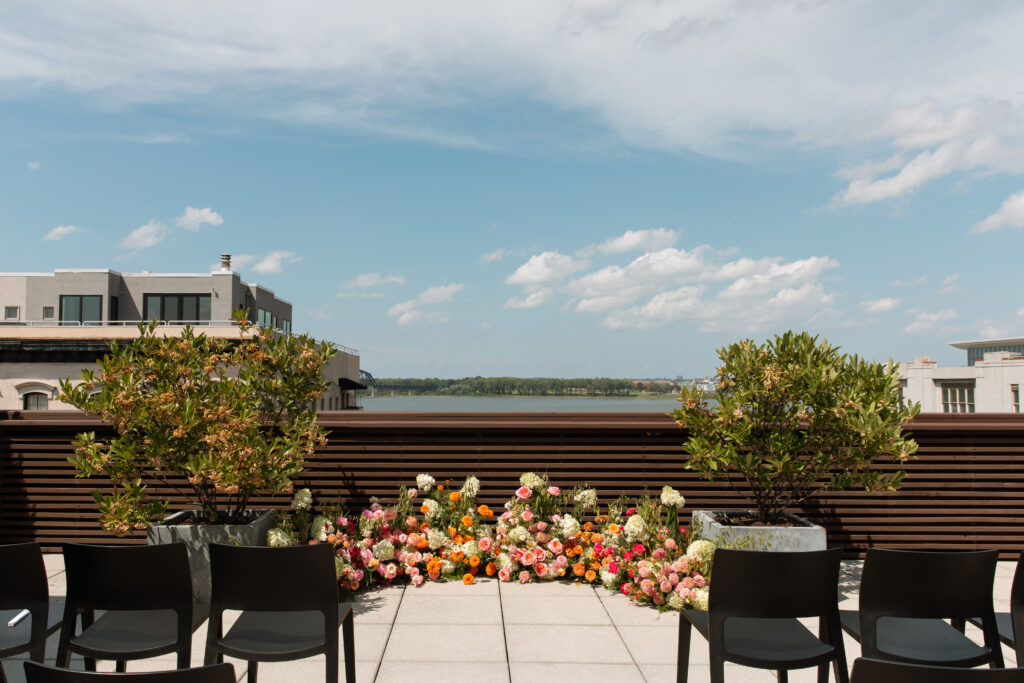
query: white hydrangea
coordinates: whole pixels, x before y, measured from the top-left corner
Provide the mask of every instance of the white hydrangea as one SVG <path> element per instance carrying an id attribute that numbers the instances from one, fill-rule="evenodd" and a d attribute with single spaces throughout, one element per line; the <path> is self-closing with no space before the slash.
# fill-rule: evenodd
<path id="1" fill-rule="evenodd" d="M 476 541 L 471 540 L 462 544 L 461 549 L 464 554 L 468 557 L 479 553 L 479 547 Z"/>
<path id="2" fill-rule="evenodd" d="M 631 542 L 641 541 L 645 536 L 647 531 L 646 524 L 643 519 L 639 514 L 633 514 L 627 521 L 623 527 L 626 538 Z"/>
<path id="3" fill-rule="evenodd" d="M 675 489 L 667 485 L 663 487 L 660 498 L 662 504 L 668 507 L 682 507 L 685 503 L 685 498 Z"/>
<path id="4" fill-rule="evenodd" d="M 303 488 L 295 493 L 290 507 L 295 510 L 307 510 L 311 508 L 312 504 L 312 494 L 309 488 Z"/>
<path id="5" fill-rule="evenodd" d="M 567 538 L 574 538 L 580 531 L 580 523 L 572 515 L 566 514 L 561 521 L 561 527 L 563 535 Z"/>
<path id="6" fill-rule="evenodd" d="M 522 544 L 526 542 L 531 538 L 531 534 L 527 528 L 520 526 L 516 526 L 509 530 L 508 537 L 513 543 Z"/>
<path id="7" fill-rule="evenodd" d="M 597 503 L 597 491 L 593 487 L 579 491 L 574 497 L 574 501 L 581 504 L 583 507 L 588 509 L 596 507 Z"/>
<path id="8" fill-rule="evenodd" d="M 437 502 L 431 499 L 425 499 L 423 504 L 427 509 L 425 516 L 428 520 L 432 519 L 438 514 L 439 510 L 439 506 Z"/>
<path id="9" fill-rule="evenodd" d="M 339 580 L 342 576 L 347 566 L 345 559 L 340 555 L 336 555 L 334 559 L 336 575 Z"/>
<path id="10" fill-rule="evenodd" d="M 699 588 L 693 589 L 693 591 L 691 599 L 693 608 L 699 610 L 704 611 L 708 611 L 708 604 L 709 590 L 705 586 L 704 588 Z"/>
<path id="11" fill-rule="evenodd" d="M 394 558 L 395 549 L 390 540 L 384 539 L 375 544 L 372 549 L 374 556 L 381 561 L 387 561 Z"/>
<path id="12" fill-rule="evenodd" d="M 681 610 L 685 607 L 685 602 L 681 596 L 674 591 L 668 596 L 667 605 L 674 610 Z"/>
<path id="13" fill-rule="evenodd" d="M 416 481 L 417 487 L 421 492 L 426 492 L 432 489 L 435 483 L 435 479 L 431 475 L 424 473 L 416 475 Z"/>
<path id="14" fill-rule="evenodd" d="M 495 559 L 495 563 L 498 569 L 512 569 L 514 564 L 511 557 L 508 553 L 502 552 Z"/>
<path id="15" fill-rule="evenodd" d="M 269 530 L 267 534 L 267 546 L 278 547 L 289 546 L 294 544 L 294 540 L 288 532 L 279 527 L 274 527 Z"/>
<path id="16" fill-rule="evenodd" d="M 334 533 L 335 530 L 333 525 L 329 519 L 323 516 L 317 516 L 312 521 L 310 527 L 310 537 L 320 542 L 325 542 L 329 534 Z"/>
<path id="17" fill-rule="evenodd" d="M 430 528 L 427 535 L 428 544 L 431 550 L 436 550 L 444 545 L 447 541 L 447 535 L 441 530 Z"/>
<path id="18" fill-rule="evenodd" d="M 525 486 L 533 490 L 540 490 L 546 488 L 547 483 L 545 479 L 532 472 L 526 472 L 521 475 L 520 480 L 521 485 Z"/>
<path id="19" fill-rule="evenodd" d="M 460 492 L 464 498 L 475 498 L 479 492 L 480 488 L 480 482 L 477 477 L 470 475 L 465 481 Z"/>
<path id="20" fill-rule="evenodd" d="M 605 569 L 600 569 L 600 575 L 601 581 L 605 588 L 610 590 L 614 590 L 616 586 L 618 576 L 617 573 L 613 573 Z"/>
<path id="21" fill-rule="evenodd" d="M 455 565 L 453 561 L 446 559 L 442 561 L 441 573 L 447 575 L 454 573 L 455 569 Z"/>
<path id="22" fill-rule="evenodd" d="M 688 558 L 695 559 L 703 562 L 707 562 L 711 561 L 714 553 L 714 544 L 710 541 L 701 539 L 693 542 L 688 546 L 686 553 Z"/>

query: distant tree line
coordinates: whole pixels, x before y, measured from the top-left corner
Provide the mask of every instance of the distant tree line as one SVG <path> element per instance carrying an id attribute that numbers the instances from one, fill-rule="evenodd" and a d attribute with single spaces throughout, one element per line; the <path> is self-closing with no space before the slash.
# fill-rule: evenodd
<path id="1" fill-rule="evenodd" d="M 375 386 L 378 394 L 398 393 L 420 395 L 497 396 L 567 396 L 626 397 L 641 394 L 671 394 L 679 391 L 679 385 L 675 383 L 637 381 L 626 379 L 594 378 L 543 378 L 487 377 L 476 376 L 457 379 L 417 378 L 376 378 Z"/>

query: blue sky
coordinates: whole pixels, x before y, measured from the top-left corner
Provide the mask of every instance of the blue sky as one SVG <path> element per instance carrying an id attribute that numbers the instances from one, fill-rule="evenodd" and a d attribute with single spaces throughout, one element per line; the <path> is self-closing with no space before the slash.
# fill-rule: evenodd
<path id="1" fill-rule="evenodd" d="M 0 271 L 36 271 L 80 267 L 179 272 L 205 271 L 231 252 L 238 271 L 294 303 L 294 328 L 361 350 L 363 368 L 379 376 L 695 376 L 715 369 L 715 348 L 739 339 L 804 328 L 866 358 L 905 360 L 926 354 L 946 365 L 965 363 L 951 340 L 1024 335 L 1024 299 L 1019 292 L 1024 221 L 1024 7 L 1014 2 L 628 2 L 542 2 L 487 4 L 463 2 L 335 3 L 73 2 L 5 3 L 0 11 Z"/>

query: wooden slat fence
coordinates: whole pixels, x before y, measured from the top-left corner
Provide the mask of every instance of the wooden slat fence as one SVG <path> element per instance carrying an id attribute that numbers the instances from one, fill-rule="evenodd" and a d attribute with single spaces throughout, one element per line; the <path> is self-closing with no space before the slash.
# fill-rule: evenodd
<path id="1" fill-rule="evenodd" d="M 684 431 L 665 415 L 641 413 L 396 413 L 347 411 L 322 413 L 320 421 L 330 432 L 329 442 L 308 465 L 297 484 L 310 487 L 323 504 L 341 497 L 351 508 L 359 508 L 373 496 L 392 500 L 399 484 L 412 484 L 416 473 L 425 472 L 458 485 L 471 473 L 482 480 L 481 500 L 496 508 L 512 495 L 522 471 L 546 472 L 554 483 L 566 488 L 588 482 L 597 488 L 604 503 L 622 494 L 632 498 L 670 483 L 687 498 L 686 515 L 694 508 L 736 508 L 742 502 L 729 481 L 707 482 L 685 468 Z M 1016 415 L 973 414 L 920 416 L 909 428 L 920 444 L 919 457 L 907 465 L 908 476 L 901 491 L 893 493 L 841 492 L 813 500 L 797 512 L 827 526 L 830 543 L 854 557 L 870 546 L 916 549 L 1000 549 L 1005 558 L 1015 558 L 1024 548 L 1024 417 Z M 75 478 L 67 459 L 76 432 L 107 429 L 97 420 L 78 412 L 0 412 L 0 542 L 35 540 L 51 551 L 66 539 L 93 542 L 142 542 L 143 533 L 120 541 L 100 530 L 90 491 L 102 482 Z M 289 496 L 257 498 L 256 506 L 287 506 Z M 175 510 L 184 507 L 184 500 L 172 489 L 166 489 Z"/>

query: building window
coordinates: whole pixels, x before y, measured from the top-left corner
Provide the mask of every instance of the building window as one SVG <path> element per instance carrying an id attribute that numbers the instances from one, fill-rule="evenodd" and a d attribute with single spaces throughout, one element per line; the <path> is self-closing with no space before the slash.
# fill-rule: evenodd
<path id="1" fill-rule="evenodd" d="M 115 321 L 119 319 L 119 300 L 117 296 L 111 296 L 110 298 L 108 310 L 108 321 Z"/>
<path id="2" fill-rule="evenodd" d="M 974 388 L 973 384 L 942 384 L 942 400 L 944 413 L 975 413 L 974 392 Z"/>
<path id="3" fill-rule="evenodd" d="M 286 334 L 290 334 L 291 332 L 291 324 L 289 320 L 285 320 L 284 322 L 283 320 L 283 330 Z"/>
<path id="4" fill-rule="evenodd" d="M 1015 384 L 1010 385 L 1011 401 L 1011 410 L 1015 413 L 1020 413 L 1019 385 Z"/>
<path id="5" fill-rule="evenodd" d="M 100 324 L 102 320 L 102 295 L 60 295 L 60 322 L 65 323 L 92 324 L 93 325 Z"/>
<path id="6" fill-rule="evenodd" d="M 23 395 L 23 410 L 46 410 L 48 407 L 48 398 L 46 394 L 41 392 L 31 392 Z"/>
<path id="7" fill-rule="evenodd" d="M 44 306 L 42 309 L 42 320 L 50 320 L 54 319 L 54 306 Z"/>
<path id="8" fill-rule="evenodd" d="M 4 306 L 4 320 L 20 320 L 20 307 L 16 306 Z"/>
<path id="9" fill-rule="evenodd" d="M 906 392 L 908 381 L 904 379 L 905 380 L 900 380 L 898 392 L 898 402 L 900 405 L 904 405 L 907 403 L 906 398 Z"/>
<path id="10" fill-rule="evenodd" d="M 257 324 L 261 327 L 275 328 L 275 317 L 270 310 L 259 308 L 257 316 Z"/>
<path id="11" fill-rule="evenodd" d="M 159 320 L 167 322 L 180 322 L 193 323 L 210 321 L 211 309 L 211 296 L 207 294 L 144 294 L 143 301 L 143 319 L 148 320 Z"/>

